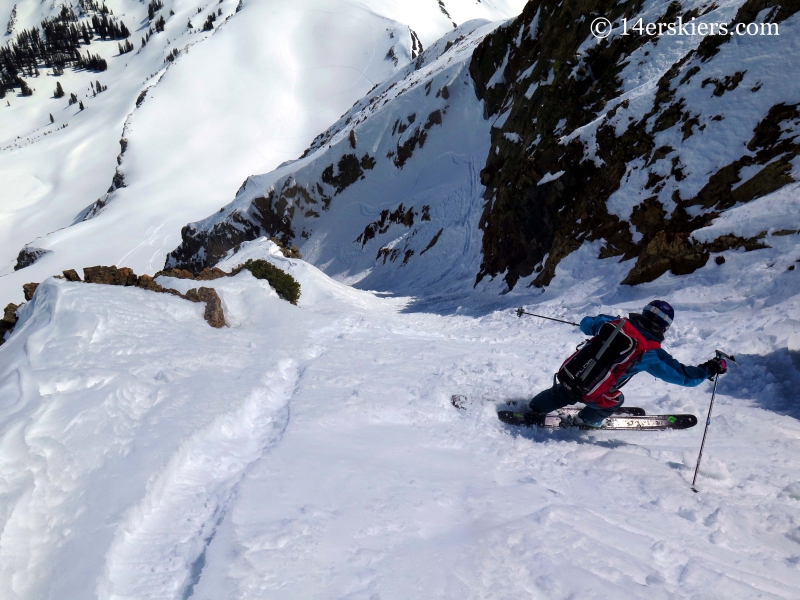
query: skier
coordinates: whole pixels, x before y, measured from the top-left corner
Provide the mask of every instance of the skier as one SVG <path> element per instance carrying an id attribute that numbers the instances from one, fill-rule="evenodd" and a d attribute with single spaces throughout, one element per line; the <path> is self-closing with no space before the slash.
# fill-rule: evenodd
<path id="1" fill-rule="evenodd" d="M 626 321 L 607 315 L 582 318 L 580 328 L 585 335 L 598 336 L 603 326 L 610 323 L 614 329 L 606 328 L 605 338 L 609 338 L 608 331 L 619 330 L 624 332 L 626 340 L 636 340 L 631 345 L 640 349 L 629 353 L 630 362 L 621 361 L 614 363 L 611 357 L 612 364 L 601 371 L 593 392 L 581 395 L 570 382 L 578 380 L 569 371 L 570 362 L 581 352 L 577 352 L 566 361 L 559 372 L 552 388 L 542 391 L 530 401 L 530 410 L 535 413 L 548 413 L 568 405 L 583 402 L 585 406 L 574 420 L 576 424 L 600 428 L 605 419 L 624 403 L 624 396 L 619 390 L 635 374 L 643 371 L 665 381 L 688 387 L 696 386 L 717 374 L 724 374 L 727 370 L 725 359 L 715 358 L 696 366 L 684 366 L 659 346 L 673 321 L 675 311 L 666 301 L 655 300 L 646 305 L 641 313 L 631 313 Z M 595 359 L 600 343 L 596 343 L 589 352 Z M 579 361 L 581 370 L 588 367 L 585 356 Z M 592 369 L 593 363 L 587 368 Z"/>

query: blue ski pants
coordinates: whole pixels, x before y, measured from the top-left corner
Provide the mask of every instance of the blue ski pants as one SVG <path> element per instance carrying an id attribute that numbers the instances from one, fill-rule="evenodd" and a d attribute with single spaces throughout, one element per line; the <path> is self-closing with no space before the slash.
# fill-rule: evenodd
<path id="1" fill-rule="evenodd" d="M 581 401 L 559 383 L 555 383 L 551 388 L 541 392 L 530 401 L 530 407 L 532 412 L 539 413 L 548 413 L 564 407 Z M 623 405 L 624 401 L 624 395 L 620 394 L 618 403 L 612 407 L 602 408 L 592 403 L 587 403 L 580 413 L 580 416 L 588 421 L 598 421 L 606 418 L 612 415 L 616 409 Z"/>

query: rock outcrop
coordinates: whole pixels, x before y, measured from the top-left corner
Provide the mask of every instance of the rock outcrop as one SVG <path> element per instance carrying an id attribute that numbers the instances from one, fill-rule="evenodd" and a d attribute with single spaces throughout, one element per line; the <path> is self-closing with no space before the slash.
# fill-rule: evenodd
<path id="1" fill-rule="evenodd" d="M 40 283 L 28 283 L 23 285 L 23 290 L 25 301 L 31 301 Z"/>
<path id="2" fill-rule="evenodd" d="M 20 270 L 32 265 L 45 255 L 51 252 L 50 250 L 30 247 L 27 246 L 19 252 L 14 269 L 16 271 Z"/>
<path id="3" fill-rule="evenodd" d="M 0 319 L 0 346 L 4 343 L 6 334 L 9 332 L 13 332 L 15 325 L 16 327 L 17 319 L 16 312 L 19 306 L 12 303 L 9 303 L 4 310 L 2 319 Z"/>
<path id="4" fill-rule="evenodd" d="M 186 298 L 192 300 L 195 295 L 197 298 L 196 302 L 204 302 L 206 306 L 204 314 L 204 319 L 213 327 L 220 328 L 225 326 L 225 321 L 224 314 L 220 298 L 215 289 L 204 287 L 189 290 L 186 294 Z"/>
<path id="5" fill-rule="evenodd" d="M 159 285 L 152 276 L 145 275 L 137 276 L 132 269 L 125 267 L 120 268 L 113 266 L 97 266 L 84 268 L 83 282 L 93 284 L 135 287 L 158 293 L 167 293 L 194 302 L 206 303 L 204 318 L 212 327 L 219 328 L 225 326 L 225 319 L 220 297 L 215 289 L 204 287 L 189 290 L 185 295 L 176 290 Z M 174 270 L 157 274 L 185 279 L 195 279 L 199 281 L 209 281 L 230 275 L 218 268 L 204 270 L 197 278 L 187 271 Z M 0 344 L 6 332 L 12 330 L 16 321 L 15 313 L 18 306 L 9 303 L 4 317 L 0 324 Z M 29 283 L 22 286 L 26 301 L 31 301 L 39 285 L 38 283 Z M 63 271 L 63 276 L 56 276 L 72 282 L 81 282 L 81 278 L 74 269 Z"/>
<path id="6" fill-rule="evenodd" d="M 740 140 L 746 152 L 730 162 L 712 165 L 705 184 L 694 191 L 686 181 L 695 165 L 685 164 L 684 153 L 696 141 L 691 136 L 703 136 L 705 145 L 726 145 L 731 130 L 716 125 L 725 116 L 707 113 L 717 105 L 711 99 L 692 107 L 687 99 L 692 89 L 712 85 L 711 97 L 734 93 L 749 94 L 748 101 L 762 89 L 781 84 L 765 77 L 745 92 L 738 84 L 749 81 L 742 70 L 720 79 L 702 75 L 725 67 L 720 49 L 731 36 L 706 36 L 695 49 L 689 46 L 662 75 L 646 106 L 633 107 L 629 99 L 621 100 L 625 86 L 620 73 L 634 61 L 642 65 L 660 42 L 656 35 L 613 35 L 593 43 L 590 28 L 593 14 L 633 23 L 644 7 L 640 2 L 535 0 L 529 2 L 518 20 L 488 36 L 476 50 L 471 67 L 478 94 L 485 101 L 488 115 L 502 115 L 503 125 L 493 130 L 493 149 L 482 172 L 486 204 L 480 226 L 483 230 L 483 260 L 477 280 L 502 274 L 510 289 L 522 278 L 534 275 L 531 285 L 545 286 L 553 279 L 558 263 L 588 240 L 604 240 L 600 258 L 637 259 L 623 284 L 649 282 L 668 271 L 685 275 L 705 265 L 711 252 L 737 247 L 757 249 L 765 244 L 721 239 L 707 245 L 693 241 L 691 233 L 710 224 L 725 209 L 768 194 L 791 182 L 791 162 L 800 150 L 796 136 L 783 134 L 798 119 L 797 104 L 778 104 L 761 109 L 761 121 L 753 120 L 752 138 Z M 780 3 L 775 0 L 748 0 L 739 10 L 733 23 L 752 23 L 760 13 L 768 22 L 778 23 L 800 10 L 800 2 Z M 658 23 L 688 22 L 700 14 L 674 1 L 649 18 Z M 609 199 L 625 186 L 632 209 L 628 219 L 609 209 Z M 678 150 L 657 140 L 676 136 L 682 145 Z M 749 169 L 749 179 L 742 184 L 744 168 Z"/>

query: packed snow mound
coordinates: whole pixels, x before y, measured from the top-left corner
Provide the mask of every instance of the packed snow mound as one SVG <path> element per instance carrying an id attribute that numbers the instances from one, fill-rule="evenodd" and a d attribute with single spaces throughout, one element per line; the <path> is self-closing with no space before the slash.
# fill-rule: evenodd
<path id="1" fill-rule="evenodd" d="M 730 252 L 724 265 L 631 288 L 616 285 L 626 265 L 597 259 L 598 242 L 588 243 L 559 264 L 557 277 L 544 293 L 519 288 L 502 297 L 507 307 L 524 304 L 534 312 L 575 320 L 588 313 L 626 314 L 658 296 L 673 303 L 677 317 L 664 346 L 686 365 L 703 362 L 718 348 L 734 353 L 741 364 L 721 378 L 697 495 L 689 489 L 703 428 L 665 433 L 534 431 L 506 428 L 494 413 L 512 399 L 526 399 L 552 383 L 552 372 L 583 338 L 575 329 L 498 310 L 479 318 L 403 312 L 407 301 L 345 287 L 304 262 L 285 258 L 269 239 L 245 243 L 218 264 L 229 269 L 249 259 L 266 259 L 297 276 L 304 293 L 299 306 L 291 306 L 248 272 L 203 283 L 216 289 L 224 303 L 228 328 L 208 328 L 198 304 L 147 290 L 47 279 L 19 312 L 20 323 L 0 352 L 0 596 L 11 599 L 56 598 L 381 598 L 613 597 L 794 598 L 800 583 L 798 408 L 800 303 L 786 254 L 800 258 L 790 236 L 779 236 L 780 245 L 757 252 Z M 685 412 L 704 416 L 712 385 L 679 389 L 641 374 L 625 387 L 626 403 L 654 413 Z M 474 400 L 473 409 L 460 413 L 448 400 L 456 392 Z M 162 284 L 197 286 L 197 282 L 158 278 Z"/>
<path id="2" fill-rule="evenodd" d="M 79 50 L 105 59 L 106 71 L 64 69 L 63 75 L 54 76 L 52 68 L 40 63 L 37 72 L 19 71 L 34 95 L 23 98 L 19 85 L 0 102 L 0 175 L 5 187 L 0 210 L 0 303 L 19 300 L 16 291 L 22 283 L 41 280 L 64 269 L 99 264 L 127 265 L 139 273 L 153 274 L 163 266 L 166 254 L 179 243 L 182 225 L 206 216 L 228 202 L 245 178 L 299 157 L 315 137 L 376 85 L 392 75 L 459 23 L 477 18 L 506 19 L 520 12 L 524 0 L 458 0 L 360 1 L 352 0 L 225 0 L 221 2 L 108 0 L 105 5 L 130 32 L 131 51 L 120 54 L 119 45 L 127 40 L 95 37 Z M 0 0 L 0 19 L 16 6 L 15 26 L 3 43 L 14 41 L 19 34 L 60 13 L 61 4 L 31 0 Z M 50 251 L 21 273 L 14 271 L 19 253 L 26 245 Z M 87 2 L 72 3 L 81 23 L 89 22 L 104 4 Z M 57 83 L 61 84 L 66 97 L 53 98 Z M 68 104 L 72 92 L 81 104 Z M 97 93 L 97 80 L 105 89 Z M 156 24 L 163 18 L 163 32 Z"/>

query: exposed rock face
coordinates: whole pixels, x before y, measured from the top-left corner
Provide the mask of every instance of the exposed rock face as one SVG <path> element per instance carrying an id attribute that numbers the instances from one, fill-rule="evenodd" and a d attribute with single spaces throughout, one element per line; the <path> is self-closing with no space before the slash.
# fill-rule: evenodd
<path id="1" fill-rule="evenodd" d="M 209 281 L 218 279 L 224 277 L 228 276 L 228 273 L 218 268 L 215 267 L 210 269 L 208 268 L 203 269 L 197 276 L 195 279 L 199 281 Z"/>
<path id="2" fill-rule="evenodd" d="M 137 286 L 138 278 L 132 270 L 126 267 L 118 268 L 115 266 L 97 266 L 84 268 L 84 281 L 88 283 L 124 286 Z"/>
<path id="3" fill-rule="evenodd" d="M 9 329 L 13 327 L 17 322 L 16 311 L 20 306 L 10 303 L 5 307 L 2 320 L 0 322 L 4 326 Z"/>
<path id="4" fill-rule="evenodd" d="M 42 249 L 29 247 L 27 246 L 21 250 L 17 258 L 14 270 L 17 271 L 32 265 L 42 257 L 52 251 Z"/>
<path id="5" fill-rule="evenodd" d="M 200 287 L 197 291 L 198 298 L 206 304 L 204 315 L 205 320 L 213 327 L 217 328 L 221 328 L 225 326 L 225 320 L 221 301 L 215 289 L 204 287 Z"/>
<path id="6" fill-rule="evenodd" d="M 23 289 L 25 300 L 27 301 L 31 301 L 40 283 L 28 283 L 23 285 Z"/>
<path id="7" fill-rule="evenodd" d="M 754 128 L 745 153 L 728 164 L 720 164 L 708 176 L 706 185 L 688 195 L 682 183 L 690 174 L 691 165 L 683 164 L 681 152 L 656 140 L 674 128 L 683 142 L 695 135 L 723 137 L 724 131 L 709 126 L 725 117 L 694 112 L 683 97 L 689 88 L 712 86 L 711 96 L 718 97 L 737 91 L 744 94 L 745 70 L 721 77 L 703 77 L 703 72 L 713 71 L 730 36 L 707 36 L 696 49 L 689 48 L 662 76 L 643 116 L 620 98 L 624 87 L 619 75 L 632 60 L 644 60 L 645 47 L 654 49 L 659 39 L 645 35 L 613 36 L 599 43 L 589 43 L 591 15 L 602 15 L 613 21 L 621 17 L 634 18 L 644 7 L 639 0 L 620 2 L 605 0 L 534 0 L 528 3 L 519 19 L 486 38 L 475 52 L 470 70 L 490 115 L 507 113 L 503 125 L 493 131 L 493 149 L 482 172 L 486 204 L 482 220 L 484 259 L 476 280 L 505 273 L 504 279 L 511 289 L 520 278 L 536 274 L 531 284 L 542 287 L 552 281 L 557 263 L 587 240 L 605 240 L 600 258 L 638 259 L 623 283 L 634 284 L 653 280 L 669 270 L 684 275 L 706 264 L 712 245 L 718 251 L 739 246 L 750 250 L 766 245 L 721 238 L 712 244 L 697 244 L 690 233 L 711 223 L 726 208 L 761 197 L 791 182 L 791 161 L 800 151 L 796 136 L 781 134 L 798 121 L 798 104 L 778 104 L 768 108 Z M 777 0 L 747 0 L 733 21 L 748 24 L 758 16 L 777 23 L 800 10 L 799 2 L 777 4 Z M 641 179 L 641 198 L 626 221 L 608 210 L 608 199 L 632 179 Z M 683 10 L 678 1 L 664 6 L 659 22 L 670 23 L 680 16 L 687 22 L 700 13 Z M 750 178 L 743 184 L 740 172 L 750 167 Z M 758 83 L 745 93 L 757 93 L 764 83 Z M 642 235 L 634 242 L 631 225 Z M 752 175 L 753 166 L 764 167 Z"/>
<path id="8" fill-rule="evenodd" d="M 254 176 L 245 181 L 233 202 L 217 214 L 183 228 L 181 245 L 168 255 L 165 268 L 182 268 L 197 274 L 204 268 L 213 266 L 241 243 L 263 236 L 278 240 L 286 256 L 299 257 L 300 253 L 293 244 L 310 238 L 317 228 L 324 228 L 337 220 L 335 216 L 325 214 L 334 206 L 347 206 L 353 197 L 341 195 L 357 193 L 360 184 L 377 176 L 386 177 L 386 170 L 397 172 L 406 168 L 426 144 L 440 135 L 449 119 L 448 110 L 451 102 L 465 92 L 467 81 L 464 65 L 465 48 L 474 48 L 474 40 L 465 39 L 480 27 L 476 22 L 473 29 L 431 47 L 395 77 L 377 86 L 325 132 L 319 135 L 295 165 L 279 169 L 276 175 Z M 392 117 L 394 124 L 378 133 L 363 124 L 373 116 L 378 119 L 385 117 L 385 106 L 402 96 L 425 96 L 426 101 L 410 100 L 409 104 L 420 106 L 419 114 L 397 107 L 403 113 Z M 441 74 L 447 67 L 447 62 L 436 63 L 448 52 L 459 57 L 458 78 Z M 433 89 L 431 80 L 438 72 L 443 80 Z M 431 74 L 419 75 L 426 67 L 431 67 Z M 417 39 L 413 45 L 422 51 Z M 374 218 L 371 214 L 364 224 Z"/>
<path id="9" fill-rule="evenodd" d="M 180 279 L 194 279 L 194 274 L 189 271 L 181 269 L 167 269 L 158 272 L 155 277 L 163 276 L 175 278 Z"/>
<path id="10" fill-rule="evenodd" d="M 153 277 L 147 275 L 137 276 L 130 268 L 111 266 L 84 267 L 84 281 L 88 283 L 132 287 L 136 287 L 158 293 L 167 293 L 194 302 L 206 304 L 204 318 L 212 327 L 219 328 L 225 326 L 225 319 L 220 297 L 214 288 L 203 287 L 190 289 L 185 295 L 176 290 L 159 285 Z M 13 330 L 17 320 L 16 315 L 17 305 L 9 304 L 6 308 L 0 324 L 0 344 L 2 344 L 5 333 Z M 209 281 L 230 275 L 217 267 L 212 269 L 204 269 L 196 279 L 200 281 Z M 157 274 L 185 279 L 195 279 L 193 275 L 186 271 L 172 270 Z M 34 282 L 23 285 L 25 301 L 31 301 L 39 284 Z M 63 278 L 72 282 L 80 282 L 81 278 L 74 269 L 63 271 Z"/>
<path id="11" fill-rule="evenodd" d="M 273 237 L 269 239 L 278 246 L 283 256 L 289 258 L 302 259 L 303 257 L 298 248 L 294 246 L 289 247 L 283 244 L 283 242 L 278 237 Z M 238 247 L 233 250 L 238 251 Z"/>
<path id="12" fill-rule="evenodd" d="M 138 278 L 137 287 L 148 290 L 156 292 L 163 292 L 167 290 L 155 282 L 154 278 L 147 275 L 143 275 Z"/>
<path id="13" fill-rule="evenodd" d="M 118 268 L 114 266 L 97 266 L 84 269 L 84 280 L 89 283 L 124 286 L 134 286 L 155 292 L 172 294 L 193 302 L 202 302 L 206 304 L 204 318 L 212 327 L 219 328 L 225 326 L 225 321 L 221 301 L 216 291 L 212 288 L 202 287 L 198 289 L 190 289 L 185 295 L 173 289 L 165 288 L 157 283 L 154 278 L 147 275 L 137 276 L 130 268 Z M 201 281 L 209 281 L 229 275 L 220 269 L 204 269 L 196 279 Z M 178 270 L 171 270 L 158 274 L 185 279 L 195 279 L 190 272 Z"/>
<path id="14" fill-rule="evenodd" d="M 17 322 L 16 311 L 20 306 L 10 303 L 5 307 L 2 319 L 0 319 L 0 345 L 4 344 L 6 333 L 13 330 Z"/>

